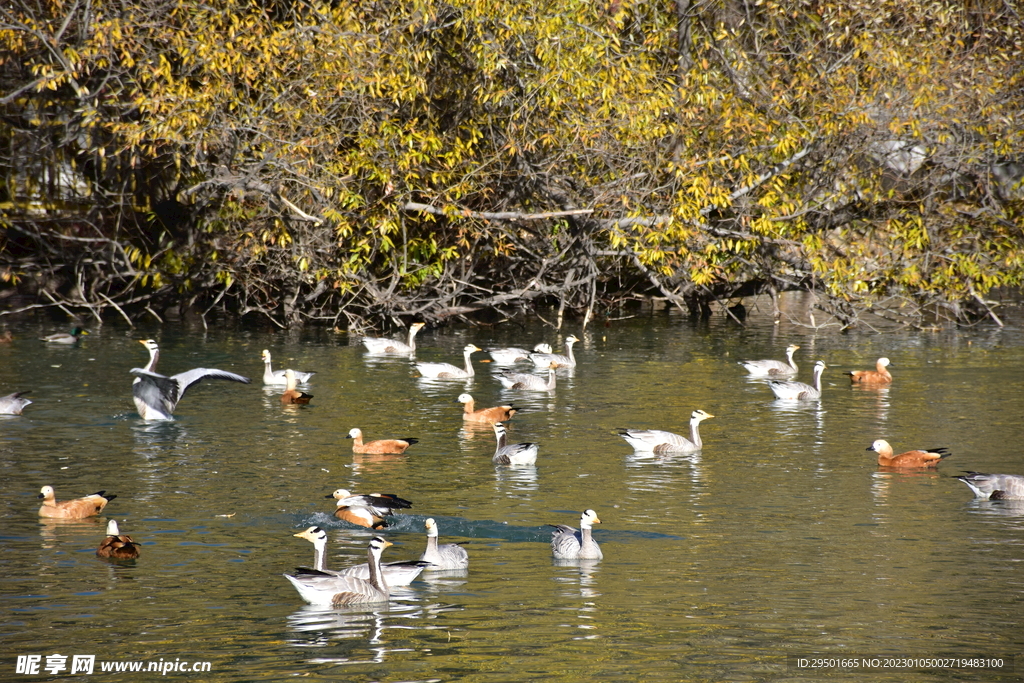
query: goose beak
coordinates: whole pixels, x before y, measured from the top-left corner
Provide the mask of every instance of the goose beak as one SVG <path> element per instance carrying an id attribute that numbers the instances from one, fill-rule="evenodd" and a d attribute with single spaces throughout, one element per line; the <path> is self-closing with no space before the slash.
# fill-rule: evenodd
<path id="1" fill-rule="evenodd" d="M 333 499 L 334 497 L 334 495 L 333 494 L 329 494 L 324 497 L 327 499 Z"/>

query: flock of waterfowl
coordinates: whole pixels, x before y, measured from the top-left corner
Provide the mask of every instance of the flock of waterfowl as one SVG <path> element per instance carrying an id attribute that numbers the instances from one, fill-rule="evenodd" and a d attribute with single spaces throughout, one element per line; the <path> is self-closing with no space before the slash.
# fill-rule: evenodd
<path id="1" fill-rule="evenodd" d="M 314 565 L 285 575 L 307 603 L 336 606 L 389 600 L 389 586 L 406 585 L 423 571 L 465 570 L 470 562 L 467 551 L 458 544 L 438 544 L 438 526 L 433 518 L 425 520 L 426 548 L 418 560 L 381 564 L 381 554 L 391 543 L 379 535 L 372 538 L 367 547 L 367 563 L 337 571 L 328 570 L 325 557 L 327 533 L 315 525 L 295 535 L 314 544 Z M 133 400 L 142 420 L 168 420 L 189 388 L 204 379 L 219 379 L 249 384 L 250 378 L 216 368 L 197 368 L 169 376 L 156 373 L 160 346 L 153 340 L 141 340 L 151 356 L 144 368 L 131 368 Z M 550 345 L 538 344 L 533 351 L 513 347 L 488 350 L 496 364 L 533 363 L 536 369 L 547 369 L 547 378 L 506 369 L 495 376 L 507 390 L 554 391 L 556 368 L 577 366 L 572 347 L 579 340 L 571 334 L 565 341 L 565 354 L 552 353 Z M 814 365 L 812 386 L 792 379 L 799 371 L 793 355 L 801 347 L 791 344 L 786 350 L 786 361 L 769 360 L 739 361 L 751 376 L 766 378 L 773 393 L 780 400 L 816 400 L 821 398 L 821 376 L 827 365 L 819 360 Z M 508 443 L 505 423 L 518 412 L 511 404 L 477 409 L 470 393 L 460 394 L 464 421 L 492 424 L 497 445 L 491 462 L 500 466 L 535 464 L 539 450 L 537 443 Z M 358 494 L 341 488 L 326 497 L 335 499 L 335 518 L 374 530 L 388 527 L 387 518 L 399 510 L 410 508 L 412 503 L 393 494 Z M 668 431 L 620 429 L 618 434 L 637 452 L 688 454 L 702 451 L 699 423 L 714 416 L 702 410 L 691 412 L 689 438 Z M 604 555 L 592 535 L 592 525 L 601 522 L 595 511 L 588 509 L 581 516 L 580 529 L 556 524 L 550 545 L 554 558 L 600 560 Z M 115 496 L 102 491 L 77 499 L 57 502 L 52 486 L 41 487 L 39 517 L 79 519 L 100 514 Z M 970 472 L 958 477 L 979 497 L 992 500 L 1024 499 L 1024 476 Z M 895 453 L 888 442 L 879 438 L 866 449 L 877 452 L 879 466 L 892 469 L 932 468 L 951 454 L 946 447 Z M 296 387 L 311 380 L 315 371 L 272 370 L 270 351 L 262 351 L 264 385 L 284 388 L 281 404 L 304 404 L 314 398 Z M 140 547 L 111 520 L 96 555 L 110 559 L 136 559 Z M 465 379 L 474 376 L 471 354 L 481 351 L 475 344 L 464 346 L 464 367 L 443 363 L 416 362 L 415 367 L 424 378 Z M 365 441 L 361 430 L 353 427 L 347 435 L 353 442 L 353 453 L 400 454 L 419 441 L 414 437 Z M 425 324 L 411 324 L 406 341 L 367 337 L 361 341 L 370 353 L 415 355 L 415 336 Z M 879 358 L 875 370 L 847 372 L 852 383 L 885 387 L 893 382 L 888 358 Z M 30 402 L 19 392 L 0 398 L 0 414 L 19 415 Z M 68 333 L 41 338 L 47 343 L 74 344 L 88 332 L 76 326 Z"/>

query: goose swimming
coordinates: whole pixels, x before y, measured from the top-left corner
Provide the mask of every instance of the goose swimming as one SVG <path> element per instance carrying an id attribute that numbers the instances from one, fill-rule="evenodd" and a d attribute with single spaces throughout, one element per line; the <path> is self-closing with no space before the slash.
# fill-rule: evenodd
<path id="1" fill-rule="evenodd" d="M 287 369 L 274 371 L 272 369 L 271 354 L 269 350 L 264 349 L 261 354 L 262 359 L 265 365 L 263 380 L 264 385 L 271 386 L 278 386 L 287 385 Z M 308 383 L 316 372 L 314 371 L 293 371 L 295 378 L 298 383 Z"/>
<path id="2" fill-rule="evenodd" d="M 534 353 L 530 354 L 530 359 L 536 367 L 550 367 L 552 363 L 559 367 L 565 367 L 574 368 L 577 364 L 573 354 L 573 345 L 580 341 L 575 335 L 571 335 L 565 339 L 565 354 L 543 353 Z"/>
<path id="3" fill-rule="evenodd" d="M 470 358 L 473 353 L 482 349 L 472 344 L 469 344 L 464 347 L 464 359 L 465 367 L 464 369 L 448 363 L 430 362 L 418 362 L 415 366 L 416 368 L 424 378 L 450 379 L 462 379 L 469 378 L 474 376 L 474 370 Z"/>
<path id="4" fill-rule="evenodd" d="M 352 576 L 339 576 L 309 569 L 298 569 L 295 576 L 284 574 L 307 603 L 318 605 L 328 605 L 335 607 L 348 605 L 387 602 L 390 597 L 388 585 L 383 577 L 380 562 L 381 555 L 384 549 L 393 544 L 376 535 L 370 541 L 367 549 L 369 576 L 366 580 Z"/>
<path id="5" fill-rule="evenodd" d="M 21 397 L 29 391 L 22 391 L 9 394 L 0 398 L 0 414 L 13 415 L 21 415 L 24 408 L 32 403 L 32 401 Z"/>
<path id="6" fill-rule="evenodd" d="M 302 538 L 311 542 L 314 546 L 314 560 L 313 569 L 323 573 L 338 576 L 349 576 L 366 580 L 370 576 L 368 563 L 351 566 L 339 571 L 329 570 L 326 565 L 326 548 L 328 537 L 326 531 L 316 525 L 294 535 L 295 537 Z M 421 561 L 412 560 L 387 563 L 381 563 L 382 575 L 388 586 L 407 586 L 421 573 L 428 563 Z"/>
<path id="7" fill-rule="evenodd" d="M 742 361 L 738 361 L 748 372 L 751 376 L 760 377 L 785 377 L 797 374 L 798 368 L 793 359 L 794 352 L 801 347 L 795 344 L 791 344 L 786 349 L 787 362 L 769 359 L 762 360 Z"/>
<path id="8" fill-rule="evenodd" d="M 549 367 L 547 381 L 537 375 L 505 371 L 495 376 L 506 389 L 533 391 L 554 391 L 556 384 L 556 375 L 555 370 L 557 363 L 551 363 Z"/>
<path id="9" fill-rule="evenodd" d="M 155 367 L 159 357 L 159 347 L 156 341 L 151 339 L 139 341 L 150 351 L 150 359 L 145 368 L 132 368 L 129 373 L 136 375 L 133 385 L 133 399 L 142 420 L 170 420 L 178 402 L 183 398 L 187 390 L 204 379 L 220 379 L 249 384 L 251 380 L 241 375 L 217 369 L 198 368 L 167 377 L 155 372 Z"/>
<path id="10" fill-rule="evenodd" d="M 821 397 L 821 375 L 826 366 L 824 362 L 819 360 L 815 363 L 813 376 L 814 386 L 797 381 L 769 380 L 768 385 L 778 399 L 791 400 L 813 400 Z"/>
<path id="11" fill-rule="evenodd" d="M 431 563 L 426 569 L 435 570 L 451 570 L 468 568 L 469 560 L 467 551 L 461 546 L 454 543 L 438 545 L 438 528 L 434 518 L 428 518 L 425 522 L 427 537 L 426 548 L 419 560 Z"/>
<path id="12" fill-rule="evenodd" d="M 411 355 L 415 353 L 415 335 L 425 326 L 425 322 L 415 322 L 409 328 L 407 342 L 403 342 L 395 339 L 370 337 L 363 337 L 361 341 L 366 349 L 372 353 Z"/>
<path id="13" fill-rule="evenodd" d="M 603 558 L 603 554 L 597 542 L 592 539 L 592 524 L 602 523 L 594 510 L 588 509 L 582 513 L 579 531 L 569 525 L 550 525 L 557 529 L 553 532 L 551 542 L 552 554 L 557 559 L 586 559 L 599 560 Z"/>
<path id="14" fill-rule="evenodd" d="M 990 474 L 975 472 L 968 472 L 964 475 L 955 477 L 970 487 L 977 498 L 993 500 L 1024 500 L 1024 476 L 1008 474 Z"/>
<path id="15" fill-rule="evenodd" d="M 499 422 L 493 426 L 497 442 L 496 450 L 492 458 L 492 463 L 500 465 L 531 465 L 536 463 L 539 447 L 537 443 L 522 443 L 508 444 L 505 426 Z"/>
<path id="16" fill-rule="evenodd" d="M 696 410 L 691 413 L 690 425 L 691 431 L 691 440 L 671 432 L 659 430 L 640 430 L 620 429 L 619 434 L 638 452 L 651 452 L 656 454 L 669 453 L 686 453 L 700 451 L 702 447 L 702 442 L 699 432 L 699 423 L 714 416 L 702 410 Z"/>
<path id="17" fill-rule="evenodd" d="M 550 345 L 546 343 L 539 343 L 533 347 L 533 352 L 517 347 L 509 347 L 493 349 L 489 349 L 488 352 L 495 364 L 504 365 L 509 365 L 530 360 L 531 353 L 551 353 L 552 349 Z"/>

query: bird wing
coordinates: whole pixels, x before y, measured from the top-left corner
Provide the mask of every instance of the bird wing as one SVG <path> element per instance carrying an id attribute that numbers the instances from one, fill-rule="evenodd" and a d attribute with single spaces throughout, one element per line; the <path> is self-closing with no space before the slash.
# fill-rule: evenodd
<path id="1" fill-rule="evenodd" d="M 177 393 L 174 399 L 175 403 L 180 401 L 190 387 L 198 383 L 204 379 L 220 379 L 233 381 L 248 384 L 252 381 L 248 378 L 234 373 L 217 369 L 200 368 L 196 368 L 191 370 L 171 376 L 170 379 L 176 381 L 177 385 Z"/>

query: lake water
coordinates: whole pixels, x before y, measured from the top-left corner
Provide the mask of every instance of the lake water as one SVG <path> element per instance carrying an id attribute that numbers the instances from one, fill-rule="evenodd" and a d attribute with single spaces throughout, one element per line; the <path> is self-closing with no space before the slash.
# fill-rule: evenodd
<path id="1" fill-rule="evenodd" d="M 346 335 L 315 329 L 298 334 L 105 326 L 74 347 L 48 347 L 34 338 L 54 327 L 13 328 L 17 341 L 0 347 L 0 393 L 31 389 L 34 402 L 21 417 L 0 417 L 0 479 L 3 483 L 0 540 L 0 680 L 69 680 L 73 655 L 94 655 L 97 681 L 102 663 L 209 663 L 208 673 L 168 672 L 165 677 L 218 681 L 559 681 L 1022 680 L 1024 636 L 1024 503 L 978 502 L 955 476 L 965 470 L 1024 474 L 1024 338 L 1018 325 L 960 331 L 843 335 L 784 324 L 692 323 L 669 311 L 559 332 L 541 325 L 426 330 L 419 335 L 418 359 L 460 362 L 462 346 L 560 344 L 571 331 L 579 336 L 576 370 L 562 371 L 552 394 L 513 394 L 500 388 L 486 354 L 475 354 L 477 376 L 471 382 L 419 380 L 409 359 L 372 357 Z M 291 535 L 315 523 L 329 530 L 328 562 L 332 569 L 363 561 L 370 531 L 334 519 L 326 495 L 338 488 L 396 493 L 415 505 L 393 519 L 385 560 L 416 559 L 424 547 L 423 521 L 436 518 L 443 542 L 466 541 L 472 564 L 465 575 L 424 575 L 385 606 L 329 610 L 306 606 L 281 573 L 312 563 L 312 546 Z M 129 370 L 146 362 L 143 337 L 161 342 L 160 372 L 212 366 L 249 375 L 253 385 L 209 381 L 192 389 L 170 423 L 143 423 L 134 411 Z M 509 425 L 510 440 L 540 442 L 537 467 L 494 468 L 492 429 L 464 426 L 456 397 L 468 388 L 481 406 L 513 401 L 522 410 Z M 814 359 L 827 361 L 820 402 L 786 405 L 735 363 L 744 358 L 781 358 L 788 343 L 799 343 L 800 380 L 809 381 Z M 1014 670 L 975 672 L 968 668 L 876 671 L 800 670 L 792 661 L 818 654 L 833 658 L 1015 657 Z M 638 456 L 616 433 L 616 427 L 661 428 L 688 434 L 688 415 L 698 407 L 716 416 L 702 424 L 703 452 L 689 456 Z M 550 558 L 550 524 L 577 524 L 586 507 L 598 512 L 603 562 L 558 564 Z M 66 523 L 39 521 L 37 493 L 47 483 L 65 500 L 102 489 L 118 495 L 101 518 Z M 261 349 L 271 349 L 276 366 L 315 371 L 310 406 L 285 407 L 261 384 Z M 953 453 L 936 471 L 881 472 L 867 446 L 882 437 L 901 450 L 947 446 Z M 113 564 L 94 557 L 108 516 L 143 545 L 134 564 Z M 417 437 L 420 441 L 401 456 L 354 456 L 345 434 L 354 426 L 372 438 Z M 852 388 L 843 371 L 872 368 L 877 357 L 889 356 L 895 380 L 890 389 Z M 41 655 L 40 674 L 16 675 L 17 658 Z M 67 655 L 66 669 L 42 670 L 53 654 Z M 120 674 L 122 681 L 159 676 Z"/>

